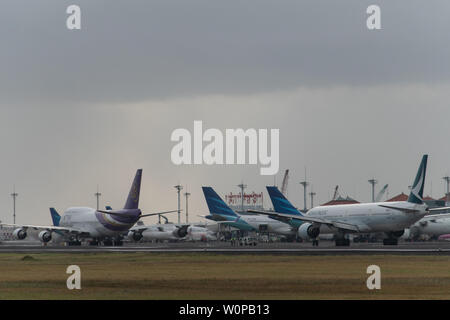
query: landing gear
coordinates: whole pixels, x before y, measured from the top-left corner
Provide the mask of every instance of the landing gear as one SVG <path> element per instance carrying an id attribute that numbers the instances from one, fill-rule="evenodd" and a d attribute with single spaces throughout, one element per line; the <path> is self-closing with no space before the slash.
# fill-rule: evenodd
<path id="1" fill-rule="evenodd" d="M 71 240 L 73 241 L 68 241 L 66 244 L 69 246 L 81 246 L 81 241 L 77 240 Z"/>
<path id="2" fill-rule="evenodd" d="M 344 246 L 346 247 L 350 246 L 350 240 L 345 238 L 336 238 L 335 242 L 336 246 L 342 246 L 340 247 Z"/>
<path id="3" fill-rule="evenodd" d="M 318 247 L 319 245 L 319 240 L 318 239 L 314 239 L 312 242 L 313 247 L 316 246 Z"/>
<path id="4" fill-rule="evenodd" d="M 404 234 L 404 230 L 400 230 L 400 231 L 386 233 L 387 237 L 387 238 L 383 240 L 383 244 L 386 246 L 397 246 L 398 244 L 398 239 Z"/>
<path id="5" fill-rule="evenodd" d="M 345 233 L 339 232 L 339 233 L 335 235 L 335 245 L 338 247 L 349 247 L 350 245 L 350 241 L 347 237 L 346 239 Z"/>
<path id="6" fill-rule="evenodd" d="M 104 239 L 103 241 L 103 245 L 106 246 L 123 246 L 123 242 L 122 239 Z"/>
<path id="7" fill-rule="evenodd" d="M 91 246 L 98 246 L 99 245 L 99 241 L 95 239 L 89 242 L 90 247 Z"/>
<path id="8" fill-rule="evenodd" d="M 123 246 L 123 241 L 120 239 L 115 239 L 113 243 L 114 246 Z"/>
<path id="9" fill-rule="evenodd" d="M 388 238 L 383 240 L 383 244 L 386 246 L 390 245 L 393 246 L 397 246 L 398 244 L 398 239 L 396 238 Z"/>

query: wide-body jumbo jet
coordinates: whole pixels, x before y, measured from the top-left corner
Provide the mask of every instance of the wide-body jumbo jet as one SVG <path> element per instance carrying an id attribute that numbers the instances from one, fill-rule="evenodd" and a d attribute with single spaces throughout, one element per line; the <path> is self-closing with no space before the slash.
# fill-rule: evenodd
<path id="1" fill-rule="evenodd" d="M 403 235 L 406 228 L 410 226 L 430 212 L 444 208 L 429 209 L 423 200 L 423 194 L 428 156 L 424 155 L 407 201 L 397 202 L 387 202 L 356 204 L 348 205 L 321 206 L 313 208 L 305 215 L 299 211 L 280 193 L 276 195 L 270 192 L 274 206 L 276 212 L 267 212 L 255 210 L 249 210 L 249 212 L 264 214 L 286 222 L 292 224 L 291 220 L 296 220 L 298 224 L 297 235 L 304 239 L 316 239 L 321 234 L 332 233 L 336 235 L 336 246 L 349 246 L 349 241 L 344 235 L 351 233 L 376 233 L 381 232 L 386 235 L 384 245 L 397 245 L 399 237 Z"/>
<path id="2" fill-rule="evenodd" d="M 90 245 L 98 245 L 101 241 L 105 245 L 122 245 L 122 235 L 135 225 L 136 222 L 143 217 L 156 215 L 162 213 L 146 214 L 144 216 L 139 208 L 138 209 L 142 174 L 142 169 L 138 169 L 133 182 L 127 199 L 124 208 L 119 210 L 98 210 L 87 207 L 72 207 L 67 209 L 61 217 L 53 208 L 50 209 L 54 225 L 52 226 L 21 225 L 1 224 L 4 225 L 17 227 L 13 233 L 14 238 L 21 240 L 26 238 L 28 229 L 40 230 L 38 237 L 41 242 L 46 243 L 52 240 L 53 236 L 60 241 L 66 242 L 70 245 L 81 245 L 81 239 L 90 239 Z"/>
<path id="3" fill-rule="evenodd" d="M 230 208 L 211 187 L 202 187 L 204 195 L 211 215 L 204 217 L 210 220 L 216 221 L 220 224 L 225 224 L 244 231 L 261 231 L 283 235 L 288 236 L 295 236 L 296 232 L 296 229 L 285 223 L 264 215 L 239 215 Z"/>

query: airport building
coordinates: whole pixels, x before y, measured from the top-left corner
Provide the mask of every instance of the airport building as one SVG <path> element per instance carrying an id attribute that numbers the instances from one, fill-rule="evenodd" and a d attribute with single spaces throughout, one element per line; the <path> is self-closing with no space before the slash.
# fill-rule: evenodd
<path id="1" fill-rule="evenodd" d="M 263 204 L 264 198 L 263 192 L 258 193 L 254 192 L 248 193 L 244 193 L 242 198 L 241 193 L 233 193 L 231 192 L 225 195 L 225 201 L 229 207 L 233 210 L 237 212 L 245 212 L 248 210 L 264 210 Z"/>

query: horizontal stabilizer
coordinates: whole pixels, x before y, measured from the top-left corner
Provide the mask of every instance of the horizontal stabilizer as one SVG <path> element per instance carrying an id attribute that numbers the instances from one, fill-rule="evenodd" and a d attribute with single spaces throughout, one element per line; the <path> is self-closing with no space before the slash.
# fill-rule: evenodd
<path id="1" fill-rule="evenodd" d="M 130 217 L 130 214 L 128 213 L 113 211 L 97 210 L 97 212 L 98 212 L 111 215 L 122 217 Z"/>
<path id="2" fill-rule="evenodd" d="M 312 217 L 301 215 L 297 215 L 285 214 L 267 211 L 252 210 L 248 210 L 248 212 L 278 217 L 283 218 L 288 218 L 317 224 L 321 224 L 325 225 L 339 229 L 355 232 L 360 232 L 361 228 L 356 225 L 350 224 L 343 222 L 328 220 L 320 218 Z M 365 225 L 362 229 L 366 229 Z"/>
<path id="3" fill-rule="evenodd" d="M 178 212 L 178 210 L 170 210 L 172 211 L 167 211 L 154 213 L 146 214 L 141 215 L 140 218 L 152 216 L 157 216 L 159 215 L 171 213 Z M 184 210 L 180 210 L 180 212 L 182 211 Z"/>
<path id="4" fill-rule="evenodd" d="M 450 210 L 450 207 L 438 207 L 434 208 L 429 208 L 428 211 L 432 212 L 436 211 L 449 210 Z"/>

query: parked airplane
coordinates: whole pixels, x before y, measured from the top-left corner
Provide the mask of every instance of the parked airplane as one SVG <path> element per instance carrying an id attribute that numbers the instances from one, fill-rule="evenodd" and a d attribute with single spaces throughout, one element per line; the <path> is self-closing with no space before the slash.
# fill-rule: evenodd
<path id="1" fill-rule="evenodd" d="M 56 234 L 58 239 L 66 242 L 70 245 L 81 245 L 81 239 L 91 239 L 90 245 L 98 245 L 101 240 L 104 245 L 121 245 L 121 235 L 128 230 L 140 219 L 147 216 L 157 215 L 162 213 L 143 214 L 138 207 L 142 173 L 142 169 L 138 169 L 133 182 L 127 199 L 124 208 L 119 210 L 97 210 L 92 208 L 82 207 L 73 207 L 66 210 L 62 217 L 52 207 L 50 210 L 54 226 L 19 225 L 3 224 L 17 227 L 13 233 L 15 239 L 21 240 L 26 238 L 28 229 L 40 230 L 38 237 L 41 242 L 46 243 L 52 240 L 53 235 Z"/>
<path id="2" fill-rule="evenodd" d="M 214 233 L 205 228 L 192 225 L 178 225 L 170 223 L 165 224 L 160 224 L 137 226 L 130 229 L 127 236 L 129 239 L 137 242 L 141 240 L 151 241 L 155 240 L 160 241 L 173 241 L 177 240 L 190 241 L 201 241 L 216 240 Z"/>
<path id="3" fill-rule="evenodd" d="M 239 215 L 230 208 L 211 187 L 202 187 L 204 195 L 211 215 L 204 217 L 210 220 L 217 221 L 219 223 L 228 225 L 244 231 L 263 231 L 288 236 L 293 236 L 296 234 L 296 230 L 287 224 L 267 216 L 263 215 Z"/>
<path id="4" fill-rule="evenodd" d="M 349 246 L 349 241 L 344 235 L 351 233 L 370 233 L 383 232 L 387 237 L 384 241 L 384 245 L 397 245 L 399 237 L 403 235 L 406 229 L 428 213 L 437 210 L 441 210 L 444 208 L 429 209 L 423 200 L 423 193 L 427 164 L 428 155 L 424 155 L 410 193 L 408 201 L 396 202 L 387 202 L 329 206 L 321 206 L 313 208 L 305 215 L 293 207 L 286 198 L 280 198 L 280 205 L 274 209 L 281 212 L 269 212 L 254 210 L 249 210 L 249 212 L 264 214 L 272 217 L 297 220 L 304 222 L 299 225 L 297 233 L 301 238 L 317 239 L 318 235 L 324 233 L 332 233 L 336 235 L 336 246 Z"/>
<path id="5" fill-rule="evenodd" d="M 202 242 L 211 241 L 215 241 L 218 239 L 216 233 L 204 227 L 193 225 L 188 228 L 188 235 L 186 239 L 188 241 L 204 241 Z"/>
<path id="6" fill-rule="evenodd" d="M 188 226 L 184 226 L 178 227 L 173 224 L 163 225 L 165 224 L 156 224 L 154 225 L 147 225 L 137 226 L 130 229 L 127 236 L 130 240 L 137 242 L 143 239 L 148 241 L 157 240 L 161 241 L 168 240 L 178 240 L 187 237 L 187 230 Z"/>
<path id="7" fill-rule="evenodd" d="M 437 238 L 443 235 L 450 235 L 450 214 L 436 214 L 434 215 L 430 215 L 426 216 L 417 222 L 409 228 L 409 237 L 413 238 L 417 238 L 422 235 L 428 235 L 426 236 Z"/>

